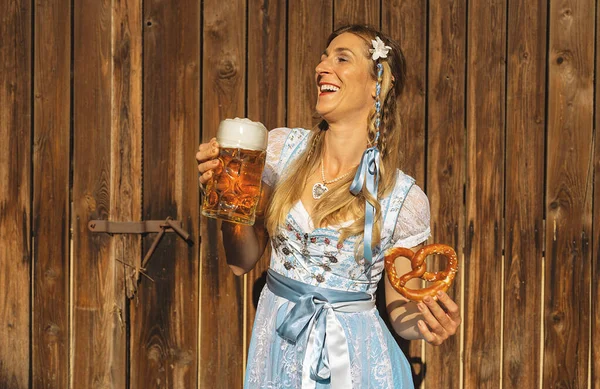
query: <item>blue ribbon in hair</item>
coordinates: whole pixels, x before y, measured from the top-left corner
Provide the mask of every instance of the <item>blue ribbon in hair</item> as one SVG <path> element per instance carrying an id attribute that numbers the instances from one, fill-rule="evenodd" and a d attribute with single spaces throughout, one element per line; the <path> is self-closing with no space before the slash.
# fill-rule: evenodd
<path id="1" fill-rule="evenodd" d="M 383 72 L 383 65 L 378 61 L 377 66 L 376 101 L 375 106 L 376 112 L 375 121 L 376 137 L 375 135 L 374 146 L 366 149 L 362 156 L 361 161 L 353 181 L 350 187 L 350 192 L 356 196 L 364 189 L 372 197 L 373 201 L 377 201 L 378 185 L 379 181 L 380 153 L 377 147 L 377 143 L 379 138 L 379 132 L 381 121 L 381 103 L 380 99 L 381 87 L 381 83 Z M 364 249 L 364 257 L 368 269 L 373 263 L 373 252 L 372 248 L 373 228 L 375 220 L 375 202 L 371 203 L 368 197 L 365 196 L 366 200 L 365 209 L 365 222 L 363 243 Z M 367 278 L 370 279 L 370 271 L 367 271 Z"/>
<path id="2" fill-rule="evenodd" d="M 378 191 L 379 175 L 380 153 L 377 144 L 379 134 L 378 132 L 375 141 L 375 146 L 366 149 L 363 155 L 355 176 L 350 188 L 350 192 L 356 196 L 364 189 L 369 194 L 376 200 Z M 364 246 L 364 258 L 369 266 L 373 261 L 372 241 L 373 235 L 373 228 L 375 220 L 375 204 L 370 202 L 369 198 L 366 197 L 365 212 L 365 223 L 363 244 Z"/>

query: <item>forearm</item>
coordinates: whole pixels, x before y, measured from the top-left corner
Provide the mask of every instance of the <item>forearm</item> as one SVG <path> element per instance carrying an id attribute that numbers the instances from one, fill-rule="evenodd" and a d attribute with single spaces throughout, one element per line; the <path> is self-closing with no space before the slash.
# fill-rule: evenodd
<path id="1" fill-rule="evenodd" d="M 410 301 L 412 302 L 407 302 L 401 307 L 390 312 L 389 315 L 392 326 L 395 332 L 401 337 L 408 340 L 422 339 L 423 336 L 419 330 L 417 324 L 419 320 L 423 320 L 423 316 L 417 307 L 417 303 Z"/>
<path id="2" fill-rule="evenodd" d="M 227 222 L 223 222 L 221 228 L 227 263 L 236 275 L 243 275 L 252 269 L 261 257 L 268 241 L 268 236 L 263 226 L 262 220 L 257 220 L 256 226 L 251 226 L 232 223 Z"/>
<path id="3" fill-rule="evenodd" d="M 421 339 L 424 338 L 418 328 L 418 322 L 423 319 L 423 314 L 419 311 L 417 303 L 410 301 L 393 289 L 386 273 L 384 273 L 385 278 L 386 306 L 391 325 L 396 333 L 403 338 L 409 340 Z M 416 279 L 412 279 L 407 282 L 406 287 L 413 289 L 420 289 L 422 286 L 420 280 Z M 400 268 L 401 274 L 406 273 L 406 269 Z"/>

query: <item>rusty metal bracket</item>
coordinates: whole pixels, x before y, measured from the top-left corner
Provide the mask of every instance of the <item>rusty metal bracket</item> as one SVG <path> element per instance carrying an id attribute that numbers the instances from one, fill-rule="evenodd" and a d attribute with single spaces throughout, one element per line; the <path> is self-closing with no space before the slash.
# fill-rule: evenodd
<path id="1" fill-rule="evenodd" d="M 90 220 L 88 223 L 88 228 L 91 232 L 98 233 L 121 234 L 133 234 L 156 233 L 166 228 L 166 232 L 177 232 L 181 235 L 186 235 L 186 237 L 182 236 L 185 240 L 189 240 L 189 234 L 181 229 L 182 222 L 175 220 L 169 219 L 165 220 L 155 220 L 135 222 L 120 222 L 104 220 Z"/>
<path id="2" fill-rule="evenodd" d="M 167 219 L 162 221 L 153 220 L 149 221 L 131 222 L 119 222 L 104 220 L 90 220 L 88 223 L 88 229 L 94 233 L 123 234 L 137 234 L 158 233 L 151 244 L 140 265 L 136 265 L 131 276 L 134 280 L 139 280 L 138 274 L 140 272 L 145 275 L 146 267 L 152 255 L 156 250 L 165 233 L 175 233 L 189 244 L 193 244 L 189 233 L 182 228 L 182 222 L 175 220 L 168 216 Z M 135 286 L 131 286 L 132 291 L 128 291 L 128 295 L 131 299 L 135 293 Z"/>
<path id="3" fill-rule="evenodd" d="M 142 262 L 142 269 L 145 269 L 146 264 L 157 247 L 164 234 L 168 232 L 176 232 L 185 242 L 190 243 L 190 234 L 186 231 L 182 229 L 180 221 L 174 220 L 170 217 L 163 221 L 158 221 L 154 220 L 150 221 L 132 222 L 117 222 L 105 220 L 92 220 L 88 222 L 88 227 L 91 232 L 115 234 L 140 234 L 157 232 L 158 234 L 151 245 Z"/>

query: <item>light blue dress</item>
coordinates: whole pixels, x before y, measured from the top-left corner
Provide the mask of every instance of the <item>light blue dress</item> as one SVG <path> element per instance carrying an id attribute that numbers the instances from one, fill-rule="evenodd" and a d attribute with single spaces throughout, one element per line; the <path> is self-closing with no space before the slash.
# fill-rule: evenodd
<path id="1" fill-rule="evenodd" d="M 398 170 L 396 184 L 391 194 L 380 202 L 385 217 L 381 237 L 381 246 L 374 249 L 374 262 L 370 268 L 356 259 L 354 254 L 357 237 L 351 237 L 342 243 L 338 242 L 340 227 L 314 228 L 307 212 L 300 201 L 293 207 L 279 233 L 271 238 L 272 252 L 270 268 L 283 276 L 315 286 L 343 291 L 364 292 L 374 296 L 379 280 L 384 273 L 383 252 L 393 246 L 412 247 L 426 240 L 430 233 L 429 222 L 429 205 L 425 194 L 415 185 L 412 178 Z M 302 388 L 302 373 L 304 356 L 308 340 L 307 330 L 295 344 L 282 338 L 276 331 L 286 315 L 295 304 L 276 295 L 265 286 L 260 296 L 249 349 L 244 388 Z M 343 328 L 347 341 L 350 358 L 350 370 L 353 389 L 383 388 L 414 388 L 409 363 L 379 315 L 376 307 L 362 312 L 336 312 L 335 316 Z M 302 152 L 307 144 L 309 130 L 281 128 L 270 131 L 266 165 L 263 181 L 273 188 L 290 162 Z M 313 388 L 331 388 L 330 383 L 314 383 Z"/>

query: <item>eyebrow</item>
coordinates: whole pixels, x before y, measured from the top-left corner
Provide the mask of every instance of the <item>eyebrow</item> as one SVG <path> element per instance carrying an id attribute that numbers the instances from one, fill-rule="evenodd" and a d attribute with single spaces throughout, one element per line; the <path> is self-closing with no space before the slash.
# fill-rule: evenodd
<path id="1" fill-rule="evenodd" d="M 334 51 L 338 53 L 345 51 L 347 51 L 351 53 L 352 55 L 356 55 L 355 54 L 351 49 L 344 47 L 339 47 L 334 49 Z M 329 54 L 327 49 L 326 48 L 322 54 L 323 55 L 328 56 Z"/>

